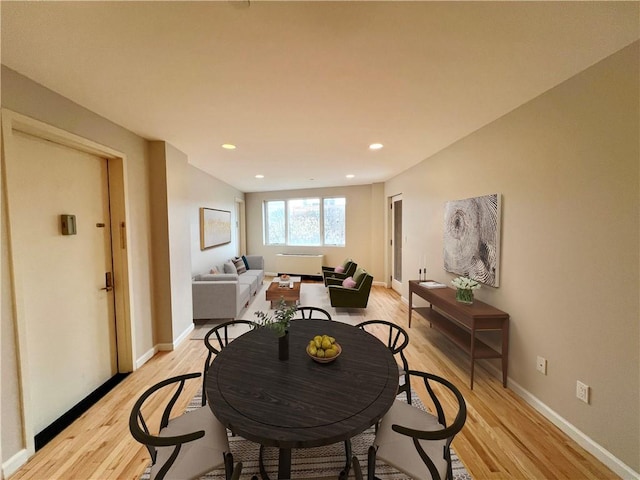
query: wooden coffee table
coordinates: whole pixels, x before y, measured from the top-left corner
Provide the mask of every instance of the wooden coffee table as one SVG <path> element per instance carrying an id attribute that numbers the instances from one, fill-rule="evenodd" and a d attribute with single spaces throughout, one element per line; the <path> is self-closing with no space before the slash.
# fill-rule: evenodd
<path id="1" fill-rule="evenodd" d="M 293 282 L 293 286 L 291 289 L 289 286 L 281 287 L 278 281 L 273 281 L 269 286 L 266 292 L 266 300 L 271 302 L 271 308 L 275 308 L 281 300 L 284 300 L 287 305 L 296 305 L 300 299 L 300 294 L 301 282 Z"/>

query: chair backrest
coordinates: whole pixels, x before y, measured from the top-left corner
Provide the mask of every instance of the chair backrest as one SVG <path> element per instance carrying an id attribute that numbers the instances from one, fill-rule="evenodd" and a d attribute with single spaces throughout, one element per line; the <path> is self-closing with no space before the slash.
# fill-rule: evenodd
<path id="1" fill-rule="evenodd" d="M 175 446 L 173 453 L 162 468 L 160 472 L 165 472 L 170 468 L 178 453 L 182 444 L 202 438 L 205 434 L 204 429 L 181 435 L 173 436 L 162 436 L 152 435 L 149 431 L 147 424 L 142 413 L 142 407 L 146 400 L 157 391 L 174 384 L 178 384 L 178 387 L 164 409 L 160 424 L 160 431 L 168 425 L 172 407 L 173 407 L 184 387 L 186 380 L 199 377 L 201 374 L 197 372 L 170 378 L 160 382 L 147 389 L 139 398 L 134 405 L 130 414 L 129 425 L 130 431 L 133 437 L 139 442 L 145 445 L 151 455 L 152 463 L 155 464 L 157 456 L 157 447 L 164 447 Z"/>
<path id="2" fill-rule="evenodd" d="M 433 478 L 438 478 L 437 470 L 434 464 L 424 450 L 422 445 L 418 440 L 445 440 L 445 445 L 443 454 L 448 466 L 448 471 L 447 478 L 452 478 L 450 447 L 451 443 L 456 435 L 460 432 L 466 422 L 467 414 L 466 402 L 458 388 L 449 381 L 436 375 L 425 372 L 410 370 L 406 373 L 411 377 L 421 377 L 435 409 L 438 422 L 443 428 L 439 430 L 434 430 L 422 431 L 398 425 L 392 425 L 392 429 L 398 433 L 412 437 L 414 440 L 414 446 L 431 472 Z M 453 421 L 448 423 L 441 402 L 434 389 L 432 383 L 436 383 L 447 389 L 455 399 L 457 403 L 457 412 Z M 439 390 L 442 396 L 442 387 Z"/>
<path id="3" fill-rule="evenodd" d="M 353 279 L 356 283 L 354 288 L 360 290 L 370 290 L 373 282 L 373 276 L 368 273 L 364 268 L 358 267 L 353 275 Z"/>
<path id="4" fill-rule="evenodd" d="M 408 363 L 403 350 L 408 346 L 409 340 L 409 336 L 403 328 L 391 322 L 383 320 L 369 320 L 357 324 L 356 327 L 364 330 L 380 339 L 397 359 L 399 358 L 403 372 L 407 372 L 409 369 Z M 408 402 L 411 403 L 409 378 L 406 376 L 404 384 L 400 386 L 399 391 L 403 391 L 406 393 Z"/>
<path id="5" fill-rule="evenodd" d="M 356 325 L 356 327 L 362 329 L 375 336 L 385 343 L 393 355 L 399 354 L 404 358 L 403 350 L 406 348 L 409 342 L 409 336 L 403 328 L 394 323 L 384 320 L 367 320 Z M 406 368 L 405 359 L 402 366 Z"/>
<path id="6" fill-rule="evenodd" d="M 350 259 L 345 260 L 345 261 L 343 265 L 344 269 L 344 272 L 343 272 L 345 276 L 352 276 L 355 272 L 357 268 L 357 263 L 354 262 Z"/>
<path id="7" fill-rule="evenodd" d="M 313 319 L 332 320 L 331 315 L 327 311 L 323 309 L 318 307 L 308 306 L 298 306 L 296 315 L 293 319 Z"/>
<path id="8" fill-rule="evenodd" d="M 207 357 L 204 364 L 204 370 L 202 386 L 202 405 L 206 405 L 206 391 L 207 373 L 215 356 L 222 350 L 234 339 L 258 326 L 255 322 L 239 319 L 222 323 L 217 325 L 207 332 L 204 338 L 204 343 L 208 351 Z"/>

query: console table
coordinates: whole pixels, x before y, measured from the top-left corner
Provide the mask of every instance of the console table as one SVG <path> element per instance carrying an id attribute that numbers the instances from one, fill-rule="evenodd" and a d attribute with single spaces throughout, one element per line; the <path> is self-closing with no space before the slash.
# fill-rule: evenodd
<path id="1" fill-rule="evenodd" d="M 469 354 L 471 362 L 470 377 L 470 388 L 473 389 L 475 359 L 501 358 L 502 363 L 503 386 L 506 387 L 507 379 L 509 336 L 509 314 L 476 299 L 471 306 L 455 301 L 455 289 L 449 288 L 428 288 L 421 286 L 419 281 L 412 279 L 409 283 L 409 315 L 408 324 L 410 329 L 413 309 L 427 320 L 447 337 Z M 502 345 L 500 353 L 477 338 L 476 331 L 500 330 L 502 335 Z M 412 301 L 414 293 L 430 303 L 430 307 L 413 307 Z"/>

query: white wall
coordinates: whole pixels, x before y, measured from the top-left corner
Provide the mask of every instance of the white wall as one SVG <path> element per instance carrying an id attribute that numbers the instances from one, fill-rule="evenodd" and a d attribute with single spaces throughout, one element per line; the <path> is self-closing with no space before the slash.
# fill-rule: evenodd
<path id="1" fill-rule="evenodd" d="M 231 243 L 203 250 L 200 247 L 200 236 L 199 209 L 203 207 L 230 211 L 232 225 L 236 224 L 236 199 L 244 200 L 244 193 L 190 165 L 188 171 L 189 197 L 188 216 L 190 231 L 191 273 L 195 274 L 208 273 L 213 266 L 222 264 L 237 254 L 238 248 L 238 241 L 236 229 L 232 227 L 232 236 Z"/>
<path id="2" fill-rule="evenodd" d="M 476 297 L 511 314 L 509 372 L 512 387 L 524 389 L 635 471 L 640 471 L 640 349 L 639 130 L 639 50 L 637 42 L 387 182 L 387 195 L 402 192 L 405 232 L 408 237 L 403 266 L 409 272 L 426 253 L 429 277 L 447 283 L 455 276 L 444 272 L 442 264 L 443 206 L 446 201 L 494 193 L 503 194 L 500 288 L 483 287 Z M 584 404 L 574 397 L 577 379 L 591 386 L 591 405 Z M 537 354 L 548 359 L 548 376 L 535 372 Z"/>

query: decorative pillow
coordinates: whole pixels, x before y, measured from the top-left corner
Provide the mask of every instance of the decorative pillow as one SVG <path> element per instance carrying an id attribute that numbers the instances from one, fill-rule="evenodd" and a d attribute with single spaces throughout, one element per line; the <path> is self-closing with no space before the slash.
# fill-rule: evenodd
<path id="1" fill-rule="evenodd" d="M 243 255 L 242 258 L 243 261 L 246 269 L 249 270 L 250 268 L 249 263 L 248 265 L 248 261 L 245 255 Z"/>
<path id="2" fill-rule="evenodd" d="M 236 268 L 234 264 L 230 261 L 224 264 L 224 272 L 227 273 L 232 273 L 236 274 L 238 273 Z"/>
<path id="3" fill-rule="evenodd" d="M 343 266 L 336 266 L 334 270 L 335 273 L 344 273 L 345 269 Z"/>
<path id="4" fill-rule="evenodd" d="M 354 288 L 356 285 L 356 283 L 352 277 L 347 277 L 347 278 L 343 280 L 342 285 L 347 288 Z"/>
<path id="5" fill-rule="evenodd" d="M 357 269 L 354 275 L 353 276 L 354 281 L 357 283 L 359 282 L 361 277 L 366 274 L 366 272 L 365 270 L 361 268 L 357 268 Z"/>
<path id="6" fill-rule="evenodd" d="M 218 267 L 214 267 L 210 270 L 210 274 L 218 274 L 220 273 L 217 268 Z"/>
<path id="7" fill-rule="evenodd" d="M 242 258 L 236 258 L 232 261 L 235 267 L 238 274 L 240 274 L 245 273 L 247 269 Z"/>

